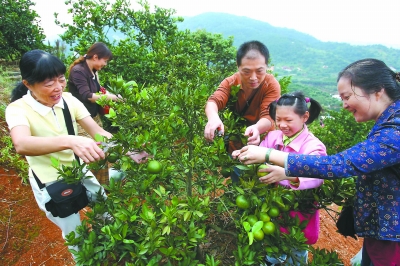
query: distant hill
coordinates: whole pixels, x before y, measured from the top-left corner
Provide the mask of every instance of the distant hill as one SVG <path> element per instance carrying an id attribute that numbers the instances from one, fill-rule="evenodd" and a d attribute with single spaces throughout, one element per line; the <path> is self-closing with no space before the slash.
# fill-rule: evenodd
<path id="1" fill-rule="evenodd" d="M 275 66 L 274 71 L 281 76 L 292 76 L 291 90 L 296 90 L 300 89 L 306 92 L 308 96 L 314 97 L 326 106 L 331 107 L 336 109 L 338 104 L 336 99 L 331 100 L 330 94 L 336 94 L 336 78 L 340 70 L 350 63 L 359 59 L 368 58 L 373 58 L 380 59 L 395 70 L 400 71 L 400 50 L 386 47 L 381 45 L 356 46 L 344 43 L 326 42 L 322 42 L 310 35 L 286 28 L 274 27 L 268 23 L 256 20 L 246 17 L 222 13 L 205 13 L 192 17 L 185 17 L 183 22 L 178 24 L 180 29 L 188 29 L 192 31 L 203 29 L 212 33 L 219 33 L 226 37 L 230 36 L 234 36 L 234 44 L 237 48 L 243 42 L 251 40 L 258 40 L 267 45 L 271 55 L 271 64 Z"/>

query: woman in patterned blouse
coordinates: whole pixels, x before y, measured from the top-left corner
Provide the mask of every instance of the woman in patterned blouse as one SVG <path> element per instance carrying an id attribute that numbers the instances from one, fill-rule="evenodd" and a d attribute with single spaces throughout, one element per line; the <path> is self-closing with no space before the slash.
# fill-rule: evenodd
<path id="1" fill-rule="evenodd" d="M 246 164 L 269 162 L 275 164 L 264 170 L 270 174 L 259 179 L 262 182 L 270 184 L 296 176 L 326 179 L 336 179 L 357 176 L 356 189 L 356 200 L 354 204 L 354 225 L 357 235 L 364 238 L 362 266 L 377 266 L 400 265 L 400 209 L 399 204 L 400 198 L 400 73 L 393 72 L 384 62 L 374 59 L 364 59 L 352 63 L 339 73 L 337 83 L 338 91 L 343 102 L 343 107 L 352 113 L 357 122 L 376 121 L 366 140 L 338 154 L 326 156 L 294 154 L 251 145 L 245 147 L 232 153 L 233 157 L 238 159 Z M 285 166 L 285 175 L 277 170 L 278 166 Z"/>

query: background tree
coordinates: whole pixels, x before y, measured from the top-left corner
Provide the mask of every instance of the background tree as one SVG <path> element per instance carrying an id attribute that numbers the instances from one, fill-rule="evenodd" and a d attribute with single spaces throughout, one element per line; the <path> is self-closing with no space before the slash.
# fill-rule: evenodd
<path id="1" fill-rule="evenodd" d="M 69 1 L 65 3 L 71 6 L 68 11 L 74 15 L 73 25 L 57 22 L 66 31 L 61 37 L 67 44 L 71 45 L 71 49 L 75 54 L 69 58 L 67 64 L 77 56 L 85 53 L 92 43 L 99 41 L 106 43 L 113 53 L 114 58 L 102 75 L 103 83 L 107 84 L 109 78 L 115 78 L 116 73 L 128 80 L 134 80 L 139 84 L 151 85 L 156 84 L 174 84 L 176 79 L 189 79 L 198 74 L 191 70 L 191 66 L 199 62 L 208 65 L 206 79 L 203 83 L 210 84 L 210 88 L 214 88 L 221 81 L 221 77 L 232 73 L 236 70 L 235 57 L 235 49 L 232 45 L 232 38 L 225 39 L 220 36 L 203 32 L 195 33 L 188 31 L 178 31 L 177 22 L 184 20 L 179 17 L 173 17 L 174 10 L 155 7 L 153 11 L 146 1 L 138 1 L 140 8 L 136 10 L 132 9 L 130 1 L 124 0 L 118 0 L 113 3 L 103 0 L 96 1 L 87 0 L 78 2 Z"/>
<path id="2" fill-rule="evenodd" d="M 370 121 L 365 123 L 359 123 L 355 121 L 354 117 L 351 113 L 346 110 L 342 108 L 340 111 L 326 110 L 324 117 L 324 127 L 321 127 L 317 121 L 311 125 L 310 130 L 326 145 L 328 154 L 335 154 L 344 150 L 360 142 L 365 140 L 371 129 L 374 124 L 374 121 Z"/>
<path id="3" fill-rule="evenodd" d="M 0 58 L 3 58 L 7 60 L 14 60 L 27 51 L 34 49 L 42 49 L 46 47 L 43 43 L 45 38 L 42 27 L 39 24 L 39 15 L 30 7 L 36 4 L 29 0 L 0 0 Z"/>

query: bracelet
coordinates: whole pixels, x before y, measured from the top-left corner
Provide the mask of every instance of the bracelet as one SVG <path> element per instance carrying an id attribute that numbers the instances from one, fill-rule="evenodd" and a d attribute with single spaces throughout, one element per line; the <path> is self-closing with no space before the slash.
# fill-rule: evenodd
<path id="1" fill-rule="evenodd" d="M 269 158 L 272 151 L 272 148 L 268 148 L 266 153 L 265 156 L 265 162 L 269 163 Z"/>
<path id="2" fill-rule="evenodd" d="M 300 178 L 296 177 L 296 181 L 290 181 L 290 183 L 293 187 L 294 186 L 298 187 L 299 185 L 300 180 L 298 179 Z"/>

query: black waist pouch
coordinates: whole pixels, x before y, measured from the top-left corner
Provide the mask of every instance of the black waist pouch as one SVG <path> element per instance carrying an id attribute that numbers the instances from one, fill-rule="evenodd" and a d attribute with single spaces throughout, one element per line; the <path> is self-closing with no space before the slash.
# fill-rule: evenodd
<path id="1" fill-rule="evenodd" d="M 50 185 L 46 187 L 46 189 L 51 198 L 51 200 L 45 204 L 46 210 L 52 213 L 53 216 L 63 218 L 70 216 L 70 215 L 78 212 L 82 209 L 88 205 L 89 201 L 86 193 L 87 189 L 81 182 L 72 184 L 67 184 L 65 181 L 61 180 Z"/>

